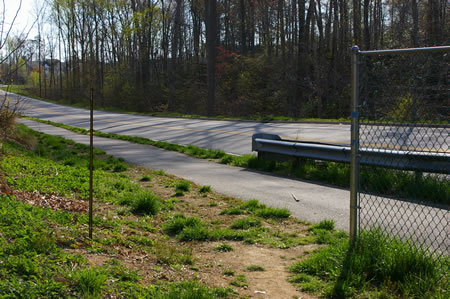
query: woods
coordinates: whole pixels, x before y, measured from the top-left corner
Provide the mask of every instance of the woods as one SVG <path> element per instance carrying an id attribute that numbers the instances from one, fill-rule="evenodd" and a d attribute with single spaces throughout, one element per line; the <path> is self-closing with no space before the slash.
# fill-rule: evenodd
<path id="1" fill-rule="evenodd" d="M 39 34 L 34 40 L 26 42 L 29 52 L 28 74 L 23 80 L 33 87 L 34 93 L 43 97 L 68 100 L 72 103 L 87 102 L 90 88 L 94 88 L 97 105 L 144 112 L 173 112 L 208 115 L 243 116 L 258 116 L 281 115 L 295 117 L 309 117 L 336 118 L 348 116 L 350 100 L 350 46 L 357 43 L 362 50 L 444 45 L 449 43 L 448 0 L 410 0 L 406 1 L 358 0 L 190 0 L 51 0 L 45 10 L 47 17 L 38 20 Z M 17 65 L 17 59 L 28 59 L 16 54 L 8 60 L 8 65 Z"/>

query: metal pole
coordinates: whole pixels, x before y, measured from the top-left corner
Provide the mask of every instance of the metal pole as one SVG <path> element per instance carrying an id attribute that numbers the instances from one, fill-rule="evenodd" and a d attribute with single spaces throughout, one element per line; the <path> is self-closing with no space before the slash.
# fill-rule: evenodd
<path id="1" fill-rule="evenodd" d="M 90 107 L 90 145 L 89 166 L 90 177 L 89 184 L 89 238 L 92 239 L 93 223 L 93 119 L 94 99 L 94 95 L 93 88 L 91 88 Z"/>
<path id="2" fill-rule="evenodd" d="M 359 177 L 359 49 L 356 45 L 352 47 L 352 56 L 351 60 L 352 68 L 352 101 L 351 124 L 351 163 L 350 186 L 350 239 L 352 243 L 356 238 L 357 233 L 358 205 Z"/>

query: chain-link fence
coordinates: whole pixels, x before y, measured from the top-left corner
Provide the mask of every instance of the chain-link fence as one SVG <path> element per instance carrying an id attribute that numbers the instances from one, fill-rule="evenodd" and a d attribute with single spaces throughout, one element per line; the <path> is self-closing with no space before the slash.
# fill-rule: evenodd
<path id="1" fill-rule="evenodd" d="M 410 242 L 411 245 L 438 255 L 449 255 L 450 251 L 449 229 L 450 177 L 449 125 L 450 79 L 449 65 L 450 59 L 450 46 L 430 48 L 380 51 L 360 51 L 356 48 L 353 49 L 353 106 L 352 121 L 352 147 L 354 155 L 352 166 L 352 206 L 351 233 L 355 235 L 362 229 L 377 228 L 395 237 Z M 379 166 L 368 166 L 366 162 L 374 156 L 380 161 Z"/>

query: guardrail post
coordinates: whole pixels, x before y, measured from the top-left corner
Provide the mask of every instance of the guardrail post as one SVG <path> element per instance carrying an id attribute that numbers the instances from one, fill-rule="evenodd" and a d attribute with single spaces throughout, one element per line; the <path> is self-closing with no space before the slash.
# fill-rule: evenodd
<path id="1" fill-rule="evenodd" d="M 352 68 L 352 101 L 351 124 L 351 163 L 350 186 L 350 239 L 352 243 L 356 238 L 357 233 L 358 207 L 359 177 L 359 62 L 359 49 L 356 45 L 352 47 L 352 56 L 351 60 Z"/>

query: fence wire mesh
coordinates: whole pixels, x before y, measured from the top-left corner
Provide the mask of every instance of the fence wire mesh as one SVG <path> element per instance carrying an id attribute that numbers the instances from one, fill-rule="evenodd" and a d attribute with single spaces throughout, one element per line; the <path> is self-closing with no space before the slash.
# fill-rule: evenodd
<path id="1" fill-rule="evenodd" d="M 450 137 L 449 113 L 450 91 L 450 74 L 449 70 L 450 52 L 448 48 L 438 52 L 430 53 L 426 52 L 386 54 L 382 55 L 367 55 L 362 52 L 359 56 L 359 94 L 360 114 L 359 143 L 360 151 L 368 150 L 383 153 L 399 153 L 401 158 L 386 155 L 386 160 L 383 167 L 361 165 L 359 174 L 358 215 L 358 229 L 377 228 L 390 235 L 407 242 L 419 250 L 425 250 L 435 255 L 448 256 L 450 252 L 449 231 L 450 169 L 444 167 L 437 171 L 407 170 L 401 169 L 402 159 L 408 160 L 411 155 L 418 155 L 425 159 L 429 159 L 431 163 L 437 157 L 448 164 L 450 157 L 449 145 Z"/>

